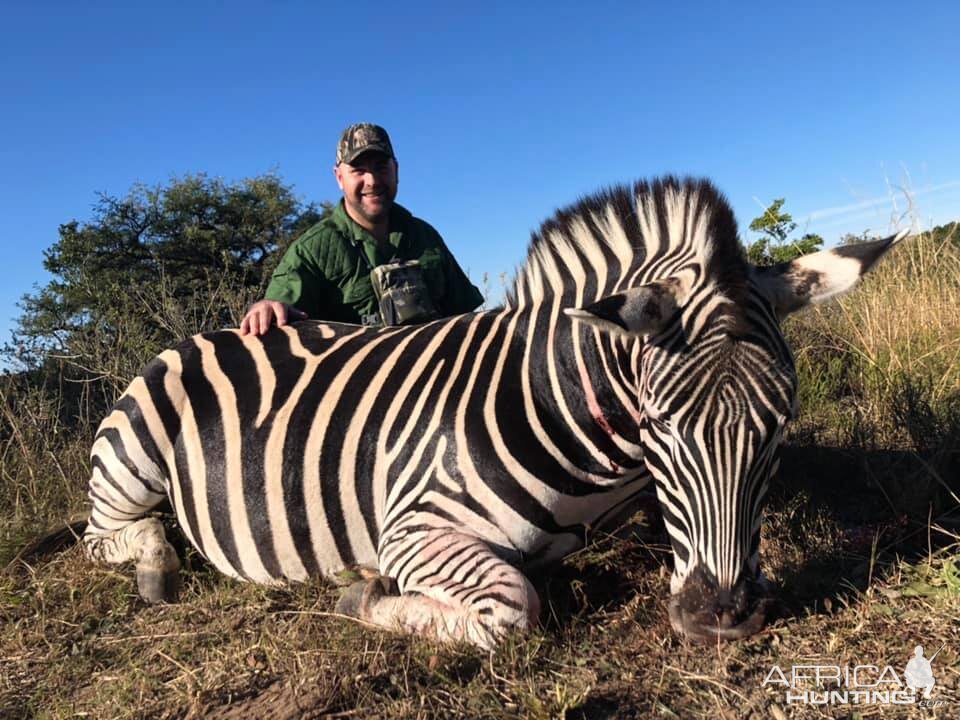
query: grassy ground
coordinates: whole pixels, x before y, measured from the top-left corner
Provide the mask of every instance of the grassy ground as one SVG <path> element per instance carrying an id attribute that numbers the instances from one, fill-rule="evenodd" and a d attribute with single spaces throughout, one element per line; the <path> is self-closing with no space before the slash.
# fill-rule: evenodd
<path id="1" fill-rule="evenodd" d="M 466 647 L 444 647 L 380 632 L 332 614 L 338 590 L 322 582 L 280 589 L 242 585 L 225 579 L 187 550 L 184 593 L 177 605 L 148 606 L 139 601 L 130 570 L 91 566 L 75 546 L 0 575 L 0 717 L 185 718 L 609 718 L 960 717 L 960 456 L 960 256 L 955 247 L 913 241 L 880 268 L 863 289 L 841 302 L 798 316 L 788 326 L 800 366 L 804 410 L 783 451 L 781 476 L 774 487 L 763 533 L 763 568 L 781 589 L 775 619 L 750 641 L 701 646 L 682 641 L 670 628 L 665 610 L 671 560 L 653 504 L 643 507 L 627 537 L 601 538 L 548 575 L 534 579 L 545 605 L 540 629 L 525 637 L 512 637 L 492 656 Z M 6 422 L 0 454 L 0 566 L 37 531 L 81 510 L 89 427 L 67 428 L 45 395 L 5 387 L 2 399 Z M 936 708 L 788 706 L 782 687 L 762 684 L 775 664 L 892 665 L 899 674 L 918 643 L 930 654 L 945 642 L 934 664 Z"/>

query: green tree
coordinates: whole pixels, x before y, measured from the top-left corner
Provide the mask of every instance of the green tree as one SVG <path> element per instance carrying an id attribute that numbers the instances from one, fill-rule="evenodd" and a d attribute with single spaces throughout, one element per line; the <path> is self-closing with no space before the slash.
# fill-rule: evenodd
<path id="1" fill-rule="evenodd" d="M 784 197 L 774 200 L 761 215 L 751 221 L 749 229 L 754 232 L 760 233 L 761 237 L 746 247 L 747 260 L 756 265 L 771 265 L 789 261 L 801 255 L 817 251 L 823 247 L 823 237 L 809 232 L 798 239 L 789 240 L 789 235 L 798 227 L 790 214 L 783 211 Z"/>
<path id="2" fill-rule="evenodd" d="M 72 366 L 74 379 L 108 379 L 113 387 L 123 387 L 142 365 L 160 350 L 193 333 L 237 323 L 245 305 L 262 294 L 281 251 L 331 207 L 301 203 L 276 175 L 269 174 L 232 183 L 198 174 L 175 179 L 160 187 L 134 186 L 123 198 L 101 194 L 89 222 L 74 220 L 59 226 L 59 238 L 44 254 L 44 268 L 54 277 L 44 286 L 24 297 L 13 341 L 6 349 L 7 358 L 25 368 L 37 368 L 53 360 Z"/>
<path id="3" fill-rule="evenodd" d="M 951 242 L 955 245 L 960 246 L 960 223 L 954 221 L 943 225 L 934 227 L 929 233 L 936 243 Z"/>
<path id="4" fill-rule="evenodd" d="M 859 234 L 849 232 L 844 234 L 840 239 L 839 244 L 842 245 L 855 245 L 877 239 L 870 235 L 868 230 L 864 230 Z"/>

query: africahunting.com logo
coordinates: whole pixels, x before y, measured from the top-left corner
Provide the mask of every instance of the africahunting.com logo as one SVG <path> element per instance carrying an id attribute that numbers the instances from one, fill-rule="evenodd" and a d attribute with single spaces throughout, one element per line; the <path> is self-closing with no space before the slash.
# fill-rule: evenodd
<path id="1" fill-rule="evenodd" d="M 944 704 L 944 700 L 934 700 L 932 696 L 936 682 L 933 672 L 932 663 L 943 648 L 943 644 L 930 658 L 925 658 L 923 647 L 918 645 L 901 674 L 891 665 L 881 666 L 870 664 L 857 665 L 797 664 L 784 668 L 774 664 L 762 683 L 763 687 L 781 688 L 785 693 L 786 704 L 835 705 L 861 705 L 878 704 L 917 705 L 923 707 L 937 707 Z"/>

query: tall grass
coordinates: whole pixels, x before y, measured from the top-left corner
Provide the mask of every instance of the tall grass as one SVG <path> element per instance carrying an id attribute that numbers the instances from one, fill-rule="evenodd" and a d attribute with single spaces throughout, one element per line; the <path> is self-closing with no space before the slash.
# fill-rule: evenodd
<path id="1" fill-rule="evenodd" d="M 827 427 L 843 427 L 854 414 L 880 434 L 883 442 L 907 444 L 913 441 L 910 425 L 905 424 L 908 398 L 916 411 L 921 404 L 938 415 L 951 415 L 960 399 L 960 247 L 949 239 L 938 242 L 926 235 L 906 240 L 864 280 L 862 286 L 840 300 L 815 307 L 789 320 L 785 329 L 796 354 L 802 404 L 806 418 Z"/>

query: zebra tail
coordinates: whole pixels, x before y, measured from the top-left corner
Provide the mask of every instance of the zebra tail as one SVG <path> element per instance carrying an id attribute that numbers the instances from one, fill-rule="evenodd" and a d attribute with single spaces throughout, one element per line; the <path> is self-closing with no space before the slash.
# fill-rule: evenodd
<path id="1" fill-rule="evenodd" d="M 55 527 L 38 537 L 28 542 L 0 572 L 15 579 L 22 579 L 33 570 L 34 566 L 48 556 L 66 549 L 80 541 L 87 525 L 87 520 L 85 519 L 69 521 L 64 525 Z"/>

